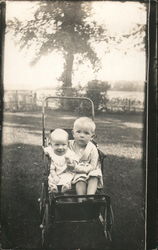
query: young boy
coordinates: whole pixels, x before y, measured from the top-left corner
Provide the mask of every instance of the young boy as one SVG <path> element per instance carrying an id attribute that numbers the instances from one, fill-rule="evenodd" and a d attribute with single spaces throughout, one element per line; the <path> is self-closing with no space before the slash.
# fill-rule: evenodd
<path id="1" fill-rule="evenodd" d="M 75 155 L 68 147 L 68 134 L 65 130 L 61 129 L 56 129 L 51 133 L 50 138 L 50 146 L 49 146 L 45 148 L 44 149 L 45 154 L 49 155 L 51 159 L 50 173 L 48 179 L 48 183 L 50 192 L 58 192 L 58 185 L 62 185 L 61 191 L 64 192 L 70 189 L 71 189 L 71 182 L 74 176 L 74 173 L 70 170 L 67 167 L 68 164 L 72 164 L 75 165 Z"/>
<path id="2" fill-rule="evenodd" d="M 78 157 L 78 161 L 79 163 L 74 166 L 74 172 L 76 173 L 72 181 L 73 185 L 74 183 L 76 188 L 76 193 L 79 195 L 86 195 L 84 194 L 92 195 L 96 193 L 97 187 L 102 187 L 103 183 L 102 178 L 102 174 L 99 162 L 99 157 L 98 152 L 96 147 L 91 141 L 94 136 L 96 127 L 95 124 L 90 118 L 86 117 L 82 117 L 77 119 L 74 123 L 73 130 L 73 134 L 74 140 L 70 140 L 69 143 L 69 148 L 75 152 Z M 69 166 L 70 168 L 70 163 Z M 73 170 L 73 165 L 72 168 Z"/>

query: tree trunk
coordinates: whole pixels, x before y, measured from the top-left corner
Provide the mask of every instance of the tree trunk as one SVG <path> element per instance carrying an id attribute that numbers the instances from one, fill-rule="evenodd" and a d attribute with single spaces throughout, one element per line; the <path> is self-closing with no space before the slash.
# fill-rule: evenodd
<path id="1" fill-rule="evenodd" d="M 62 75 L 63 86 L 62 87 L 62 94 L 65 96 L 73 97 L 72 82 L 72 74 L 73 66 L 74 56 L 71 50 L 70 50 L 65 57 L 65 64 L 64 71 Z M 63 110 L 68 111 L 70 111 L 72 108 L 72 100 L 62 100 L 61 102 Z"/>
<path id="2" fill-rule="evenodd" d="M 72 94 L 72 72 L 73 66 L 74 56 L 72 52 L 73 51 L 68 51 L 68 52 L 65 58 L 65 68 L 63 74 L 63 86 L 64 94 L 67 96 L 71 96 Z"/>

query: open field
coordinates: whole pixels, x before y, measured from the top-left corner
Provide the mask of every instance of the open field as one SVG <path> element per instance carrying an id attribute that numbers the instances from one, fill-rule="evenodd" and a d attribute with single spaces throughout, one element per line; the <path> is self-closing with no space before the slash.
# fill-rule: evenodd
<path id="1" fill-rule="evenodd" d="M 3 140 L 1 190 L 1 200 L 3 235 L 2 233 L 3 248 L 17 248 L 21 249 L 28 248 L 39 248 L 40 237 L 38 200 L 43 171 L 42 149 L 41 151 L 42 135 L 41 112 L 12 113 L 6 112 L 3 119 Z M 96 117 L 97 132 L 97 141 L 100 147 L 107 155 L 104 168 L 104 188 L 107 194 L 111 196 L 115 219 L 113 230 L 113 243 L 112 250 L 144 250 L 144 196 L 145 174 L 145 165 L 142 159 L 143 153 L 143 118 L 141 115 L 119 114 L 103 114 L 105 115 Z M 75 117 L 61 113 L 60 114 L 54 113 L 54 115 L 48 116 L 48 127 L 60 127 L 71 128 Z"/>

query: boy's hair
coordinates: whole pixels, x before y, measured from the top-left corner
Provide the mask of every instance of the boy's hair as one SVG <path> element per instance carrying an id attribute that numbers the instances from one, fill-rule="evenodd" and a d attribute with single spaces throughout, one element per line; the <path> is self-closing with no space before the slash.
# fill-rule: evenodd
<path id="1" fill-rule="evenodd" d="M 58 128 L 56 129 L 52 132 L 51 131 L 50 138 L 52 140 L 55 138 L 59 139 L 57 138 L 63 139 L 61 138 L 66 137 L 68 141 L 68 134 L 65 130 Z"/>
<path id="2" fill-rule="evenodd" d="M 91 118 L 87 117 L 81 117 L 77 119 L 76 119 L 74 123 L 73 128 L 74 128 L 79 124 L 80 125 L 84 125 L 85 123 L 94 134 L 96 127 L 96 126 L 94 122 Z"/>

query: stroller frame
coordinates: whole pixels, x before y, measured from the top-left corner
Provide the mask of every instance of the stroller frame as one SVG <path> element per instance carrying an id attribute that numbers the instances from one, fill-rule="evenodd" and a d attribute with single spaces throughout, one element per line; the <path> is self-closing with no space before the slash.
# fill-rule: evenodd
<path id="1" fill-rule="evenodd" d="M 112 239 L 113 214 L 110 197 L 103 192 L 94 194 L 96 195 L 76 195 L 73 189 L 66 193 L 62 194 L 59 186 L 59 193 L 55 194 L 49 194 L 48 187 L 48 177 L 50 169 L 50 158 L 43 153 L 45 171 L 44 172 L 44 177 L 42 183 L 40 198 L 38 200 L 39 203 L 40 217 L 41 240 L 42 248 L 47 249 L 55 249 L 53 250 L 62 249 L 109 249 Z M 79 97 L 49 96 L 43 100 L 42 113 L 42 144 L 45 148 L 47 141 L 45 123 L 45 111 L 46 105 L 49 99 L 59 99 L 88 101 L 91 105 L 91 111 L 92 118 L 94 121 L 94 105 L 91 99 Z M 106 155 L 98 149 L 99 156 L 101 164 L 102 171 L 103 173 L 103 166 Z M 85 198 L 85 201 L 79 202 L 77 198 Z M 69 134 L 71 137 L 71 129 L 65 129 Z"/>

